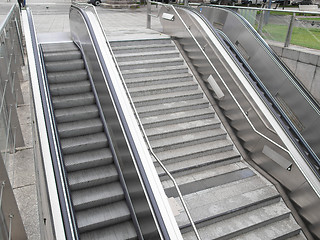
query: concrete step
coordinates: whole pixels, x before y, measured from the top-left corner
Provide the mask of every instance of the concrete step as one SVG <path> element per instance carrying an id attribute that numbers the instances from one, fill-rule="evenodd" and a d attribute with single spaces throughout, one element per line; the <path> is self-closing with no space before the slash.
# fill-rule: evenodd
<path id="1" fill-rule="evenodd" d="M 220 140 L 217 140 L 213 142 L 198 144 L 196 144 L 192 146 L 183 147 L 166 151 L 161 152 L 157 152 L 157 156 L 164 164 L 186 160 L 209 155 L 220 152 L 227 151 L 233 149 L 233 145 L 231 141 L 229 140 L 224 139 Z"/>
<path id="2" fill-rule="evenodd" d="M 130 94 L 132 97 L 143 96 L 159 94 L 169 93 L 177 91 L 183 91 L 194 90 L 198 89 L 198 85 L 194 82 L 193 81 L 190 81 L 186 82 L 178 82 L 162 84 L 157 85 L 145 86 L 130 88 Z"/>
<path id="3" fill-rule="evenodd" d="M 68 172 L 77 171 L 88 168 L 101 166 L 109 164 L 113 162 L 113 157 L 110 150 L 111 149 L 105 148 L 97 150 L 91 151 L 90 151 L 64 155 L 64 160 L 65 166 Z"/>
<path id="4" fill-rule="evenodd" d="M 298 240 L 306 240 L 305 236 L 302 233 L 301 235 L 301 231 L 300 227 L 295 221 L 292 216 L 289 216 L 289 217 L 279 221 L 272 223 L 249 232 L 230 239 L 231 240 L 244 240 L 259 239 L 263 240 L 274 239 Z"/>
<path id="5" fill-rule="evenodd" d="M 77 94 L 89 92 L 91 91 L 91 85 L 89 80 L 85 80 L 87 81 L 77 81 L 76 84 L 73 82 L 66 83 L 50 84 L 50 91 L 52 96 L 60 96 L 73 94 Z"/>
<path id="6" fill-rule="evenodd" d="M 125 79 L 127 78 L 131 78 L 146 77 L 151 76 L 166 75 L 166 74 L 170 75 L 178 73 L 188 73 L 188 68 L 184 65 L 180 65 L 176 66 L 165 66 L 167 67 L 159 66 L 151 68 L 143 69 L 145 68 L 138 69 L 122 70 L 121 72 Z"/>
<path id="7" fill-rule="evenodd" d="M 61 122 L 58 126 L 58 130 L 60 138 L 66 138 L 79 136 L 83 135 L 92 134 L 105 131 L 104 130 L 103 125 L 100 119 L 101 118 L 95 118 L 93 119 L 85 120 L 72 122 L 62 123 Z"/>
<path id="8" fill-rule="evenodd" d="M 197 131 L 199 132 L 197 132 L 181 135 L 164 138 L 159 139 L 155 140 L 152 141 L 152 147 L 155 152 L 168 151 L 166 150 L 174 149 L 185 146 L 191 146 L 197 143 L 202 143 L 211 142 L 216 140 L 225 139 L 226 137 L 226 132 L 220 128 L 213 130 Z"/>
<path id="9" fill-rule="evenodd" d="M 212 118 L 212 119 L 199 120 L 186 122 L 187 123 L 179 123 L 165 126 L 152 128 L 150 129 L 146 129 L 146 133 L 149 139 L 149 140 L 153 140 L 170 137 L 175 136 L 181 136 L 185 134 L 195 133 L 196 132 L 215 129 L 219 128 L 221 126 L 221 122 L 216 118 Z"/>
<path id="10" fill-rule="evenodd" d="M 131 49 L 132 48 L 147 47 L 153 49 L 154 47 L 165 46 L 169 45 L 175 47 L 175 46 L 172 42 L 170 37 L 161 37 L 163 38 L 155 39 L 146 39 L 130 40 L 110 41 L 110 43 L 112 47 L 112 49 L 123 48 Z"/>
<path id="11" fill-rule="evenodd" d="M 78 153 L 103 148 L 108 146 L 108 143 L 107 138 L 104 132 L 102 133 L 91 134 L 79 136 L 78 137 L 64 138 L 60 139 L 61 143 L 61 146 L 63 154 L 67 154 Z"/>
<path id="12" fill-rule="evenodd" d="M 123 70 L 143 69 L 145 69 L 157 67 L 161 66 L 162 67 L 172 66 L 183 65 L 184 61 L 180 58 L 171 58 L 169 59 L 158 59 L 144 60 L 125 62 L 119 62 L 120 69 Z"/>
<path id="13" fill-rule="evenodd" d="M 142 52 L 126 53 L 124 53 L 116 54 L 116 58 L 119 64 L 121 62 L 132 61 L 137 61 L 155 59 L 166 59 L 175 58 L 179 57 L 179 53 L 177 50 L 173 49 L 174 50 L 153 51 L 147 52 L 140 53 Z"/>
<path id="14" fill-rule="evenodd" d="M 96 105 L 90 105 L 86 106 L 83 106 L 70 108 L 64 109 L 56 109 L 55 112 L 56 121 L 59 123 L 70 122 L 74 122 L 74 121 L 91 119 L 99 117 L 99 113 L 98 109 Z"/>
<path id="15" fill-rule="evenodd" d="M 112 164 L 108 164 L 110 165 L 101 166 L 73 172 L 68 173 L 68 181 L 71 191 L 84 189 L 89 188 L 96 186 L 113 182 L 118 181 L 118 174 L 116 169 L 114 165 Z"/>
<path id="16" fill-rule="evenodd" d="M 255 176 L 255 173 L 251 170 L 244 164 L 240 162 L 235 162 L 227 165 L 216 166 L 212 165 L 207 167 L 208 168 L 203 168 L 198 171 L 190 171 L 190 174 L 182 174 L 175 177 L 175 179 L 179 187 L 182 194 L 185 195 L 196 193 L 200 196 L 206 197 L 206 192 L 202 192 L 202 191 L 222 185 L 223 185 L 243 179 Z M 178 197 L 177 193 L 172 182 L 169 178 L 168 180 L 163 180 L 162 184 L 168 197 Z"/>
<path id="17" fill-rule="evenodd" d="M 192 173 L 204 170 L 204 169 L 212 166 L 217 167 L 226 165 L 240 161 L 240 154 L 233 150 L 221 152 L 211 155 L 183 161 L 176 162 L 169 164 L 165 165 L 166 169 L 175 177 L 186 175 L 191 175 Z M 162 180 L 167 180 L 166 174 L 162 168 L 157 164 L 155 164 L 158 173 Z"/>
<path id="18" fill-rule="evenodd" d="M 81 106 L 90 105 L 95 103 L 95 98 L 93 93 L 92 92 L 88 92 L 88 93 L 75 94 L 71 95 L 57 96 L 52 97 L 52 103 L 54 108 L 57 109 L 71 108 Z"/>
<path id="19" fill-rule="evenodd" d="M 141 121 L 145 129 L 157 127 L 159 126 L 170 125 L 177 123 L 181 123 L 186 122 L 203 119 L 214 118 L 215 114 L 213 110 L 209 108 L 204 108 L 202 109 L 192 110 L 173 113 L 166 114 L 162 115 L 153 116 L 142 118 Z"/>
<path id="20" fill-rule="evenodd" d="M 106 227 L 123 222 L 125 222 L 131 219 L 130 213 L 125 201 L 120 201 L 115 203 L 86 210 L 82 211 L 76 213 L 77 225 L 80 232 L 81 233 L 88 231 L 90 231 L 104 227 Z"/>
<path id="21" fill-rule="evenodd" d="M 228 219 L 223 221 L 208 225 L 199 229 L 200 235 L 205 239 L 214 239 L 225 240 L 233 238 L 245 233 L 259 229 L 270 224 L 275 224 L 283 222 L 289 218 L 290 214 L 290 210 L 287 208 L 283 208 L 284 204 L 281 202 L 270 205 L 264 206 L 254 210 L 246 212 L 242 214 Z M 184 239 L 195 239 L 189 234 L 191 233 L 183 234 Z M 266 231 L 267 236 L 265 236 L 265 239 L 272 239 L 271 236 L 277 234 L 267 233 Z M 259 238 L 252 238 L 255 239 L 261 239 Z M 280 229 L 277 230 L 280 231 Z"/>
<path id="22" fill-rule="evenodd" d="M 177 112 L 193 110 L 207 108 L 209 107 L 209 104 L 207 100 L 203 98 L 199 99 L 197 99 L 185 101 L 179 101 L 170 103 L 166 103 L 155 105 L 153 105 L 142 107 L 137 108 L 140 117 L 146 117 L 155 116 L 159 114 L 164 115 L 162 114 L 167 114 Z"/>
<path id="23" fill-rule="evenodd" d="M 179 91 L 168 93 L 156 94 L 152 95 L 140 96 L 133 97 L 133 100 L 136 107 L 146 106 L 163 104 L 164 103 L 168 103 L 178 101 L 183 101 L 190 100 L 199 99 L 203 98 L 203 93 L 198 89 L 192 89 L 194 90 Z"/>
<path id="24" fill-rule="evenodd" d="M 100 206 L 108 204 L 119 201 L 124 199 L 124 193 L 122 188 L 119 182 L 115 182 L 107 184 L 106 184 L 75 191 L 72 192 L 72 200 L 74 208 L 77 211 Z"/>
<path id="25" fill-rule="evenodd" d="M 146 86 L 164 84 L 172 83 L 189 81 L 193 79 L 192 75 L 190 73 L 186 72 L 184 73 L 168 74 L 152 76 L 148 76 L 135 78 L 130 78 L 129 74 L 126 78 L 126 83 L 128 87 L 129 88 Z"/>

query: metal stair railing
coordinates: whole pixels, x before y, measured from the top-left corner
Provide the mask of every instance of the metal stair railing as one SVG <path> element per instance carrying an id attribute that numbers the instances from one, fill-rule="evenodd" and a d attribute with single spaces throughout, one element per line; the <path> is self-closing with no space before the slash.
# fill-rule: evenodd
<path id="1" fill-rule="evenodd" d="M 119 66 L 116 60 L 116 58 L 112 50 L 111 51 L 111 46 L 108 40 L 102 25 L 95 8 L 93 6 L 86 4 L 76 3 L 78 4 L 85 8 L 92 8 L 94 13 L 96 16 L 98 20 L 100 26 L 102 30 L 107 44 L 109 48 L 115 64 L 124 87 L 133 110 L 143 135 L 145 139 L 145 141 L 151 154 L 155 159 L 157 162 L 165 172 L 173 183 L 185 211 L 197 238 L 197 239 L 201 240 L 200 236 L 193 220 L 186 204 L 186 203 L 183 198 L 182 194 L 178 185 L 171 173 L 168 171 L 161 161 L 154 152 L 146 133 L 141 122 L 137 111 L 134 105 L 134 103 L 127 87 Z"/>

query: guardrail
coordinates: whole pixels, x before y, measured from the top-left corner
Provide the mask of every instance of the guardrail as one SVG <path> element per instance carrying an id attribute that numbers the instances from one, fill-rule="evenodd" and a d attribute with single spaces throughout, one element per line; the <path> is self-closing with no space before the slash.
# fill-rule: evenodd
<path id="1" fill-rule="evenodd" d="M 23 103 L 20 81 L 22 78 L 22 73 L 21 66 L 24 65 L 23 55 L 22 36 L 19 7 L 13 5 L 0 27 L 0 146 L 1 150 L 0 159 L 0 239 L 8 240 L 15 239 L 27 239 L 26 233 L 23 225 L 19 211 L 8 175 L 7 170 L 9 163 L 9 153 L 15 152 L 16 147 L 23 147 L 24 143 L 19 121 L 17 114 L 17 105 Z"/>

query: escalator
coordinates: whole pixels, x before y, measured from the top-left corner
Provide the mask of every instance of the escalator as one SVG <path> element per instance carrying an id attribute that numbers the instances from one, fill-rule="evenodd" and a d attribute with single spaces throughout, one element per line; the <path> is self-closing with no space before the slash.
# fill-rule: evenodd
<path id="1" fill-rule="evenodd" d="M 119 179 L 119 173 L 115 165 L 108 141 L 98 109 L 81 53 L 75 44 L 71 42 L 69 43 L 45 44 L 41 45 L 43 53 L 54 113 L 59 135 L 64 163 L 75 216 L 80 239 L 100 239 L 104 236 L 114 234 L 119 239 L 137 239 L 137 235 L 125 197 L 123 187 Z"/>
<path id="2" fill-rule="evenodd" d="M 161 208 L 168 208 L 167 202 L 162 203 L 163 190 L 158 188 L 156 181 L 149 181 L 146 175 L 152 172 L 145 163 L 151 157 L 143 154 L 144 145 L 139 143 L 138 134 L 134 134 L 132 123 L 127 121 L 131 113 L 125 110 L 125 97 L 118 95 L 121 89 L 114 90 L 114 81 L 118 76 L 113 71 L 111 61 L 106 61 L 107 56 L 101 53 L 100 47 L 106 47 L 100 28 L 93 28 L 91 24 L 98 24 L 96 16 L 78 6 L 73 5 L 70 11 L 71 33 L 43 34 L 35 34 L 31 12 L 28 8 L 24 15 L 26 38 L 33 94 L 37 134 L 41 150 L 40 169 L 44 170 L 42 183 L 44 190 L 40 195 L 43 201 L 42 216 L 46 220 L 43 227 L 46 236 L 62 239 L 168 239 L 172 236 L 179 238 L 180 233 L 175 233 L 175 224 L 171 229 L 171 213 L 165 213 Z"/>

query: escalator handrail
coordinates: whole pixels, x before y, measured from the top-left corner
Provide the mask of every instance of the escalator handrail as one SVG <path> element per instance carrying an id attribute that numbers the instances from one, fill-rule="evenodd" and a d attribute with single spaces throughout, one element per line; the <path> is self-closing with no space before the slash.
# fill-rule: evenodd
<path id="1" fill-rule="evenodd" d="M 287 116 L 272 95 L 264 85 L 248 64 L 246 64 L 250 73 L 254 76 L 256 81 L 278 111 L 293 131 L 294 137 L 287 129 L 284 125 L 282 120 L 279 119 L 279 122 L 283 125 L 283 129 L 285 129 L 291 139 L 300 150 L 300 152 L 308 162 L 310 166 L 316 174 L 319 179 L 320 176 L 317 170 L 310 161 L 304 150 L 301 149 L 301 145 L 307 150 L 309 154 L 313 159 L 315 164 L 317 164 L 320 168 L 320 161 L 319 157 L 315 154 L 313 150 L 306 141 L 289 118 Z M 233 11 L 228 10 L 228 11 L 240 18 L 240 19 L 263 46 L 269 55 L 271 55 L 273 60 L 277 61 L 276 63 L 281 69 L 288 77 L 288 78 L 295 86 L 299 85 L 300 89 L 304 92 L 303 96 L 306 98 L 307 102 L 311 104 L 317 113 L 320 114 L 320 110 L 319 106 L 314 99 L 305 89 L 301 84 L 283 64 L 282 62 L 270 47 L 259 34 L 258 34 L 247 20 L 237 13 Z M 213 28 L 210 22 L 203 16 L 196 11 L 192 9 L 191 10 L 200 16 L 207 24 L 212 30 Z M 299 139 L 300 144 L 295 139 Z M 224 9 L 223 7 L 217 7 Z M 246 62 L 244 59 L 244 65 Z"/>
<path id="2" fill-rule="evenodd" d="M 102 70 L 103 71 L 109 86 L 111 94 L 115 104 L 119 117 L 133 154 L 136 162 L 145 187 L 146 192 L 149 197 L 151 204 L 156 215 L 159 226 L 164 239 L 169 239 L 169 235 L 164 222 L 160 211 L 156 201 L 144 168 L 140 157 L 128 126 L 127 121 L 125 117 L 117 95 L 114 88 L 110 75 L 106 66 L 106 64 L 102 55 L 101 50 L 96 38 L 94 37 L 93 26 L 91 25 L 87 15 L 84 10 L 80 7 L 81 5 L 85 6 L 89 6 L 91 5 L 83 4 L 79 5 L 78 3 L 76 4 L 73 3 L 71 7 L 75 8 L 82 13 L 85 20 L 88 26 L 88 29 L 92 37 L 93 43 L 97 51 L 97 56 L 101 64 Z M 105 34 L 101 24 L 101 31 Z M 96 14 L 95 18 L 99 19 L 98 15 Z M 106 38 L 106 35 L 104 35 L 108 44 L 109 44 Z M 110 50 L 110 45 L 108 46 Z"/>
<path id="3" fill-rule="evenodd" d="M 71 204 L 70 200 L 70 196 L 66 196 L 67 192 L 65 191 L 65 187 L 67 183 L 65 180 L 63 165 L 62 160 L 59 156 L 59 149 L 55 140 L 56 135 L 55 128 L 51 121 L 54 117 L 49 101 L 46 86 L 44 86 L 44 81 L 45 79 L 40 51 L 36 36 L 31 10 L 27 7 L 26 11 L 27 15 L 33 49 L 33 53 L 35 58 L 35 63 L 36 71 L 41 98 L 46 128 L 50 150 L 51 157 L 56 185 L 57 190 L 59 199 L 60 206 L 60 210 L 62 217 L 65 234 L 66 239 L 78 239 L 74 234 L 75 230 L 71 228 L 75 226 L 73 221 L 72 212 L 70 209 Z"/>

